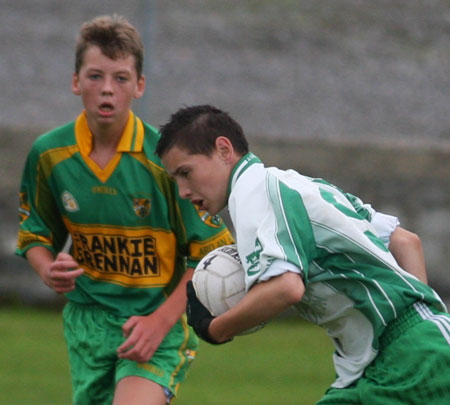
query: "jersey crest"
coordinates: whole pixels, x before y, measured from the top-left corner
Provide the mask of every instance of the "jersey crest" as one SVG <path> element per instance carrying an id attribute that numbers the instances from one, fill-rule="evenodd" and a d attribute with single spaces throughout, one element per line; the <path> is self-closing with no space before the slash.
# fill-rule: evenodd
<path id="1" fill-rule="evenodd" d="M 206 210 L 200 210 L 196 205 L 195 208 L 199 216 L 203 222 L 210 226 L 214 228 L 219 228 L 222 224 L 222 220 L 220 216 L 218 215 L 211 216 Z"/>
<path id="2" fill-rule="evenodd" d="M 151 203 L 149 198 L 134 198 L 133 201 L 134 213 L 141 218 L 144 218 L 149 215 L 151 208 Z"/>
<path id="3" fill-rule="evenodd" d="M 66 211 L 70 212 L 74 212 L 79 211 L 79 206 L 76 200 L 73 195 L 69 192 L 68 191 L 64 191 L 61 197 L 63 205 Z"/>

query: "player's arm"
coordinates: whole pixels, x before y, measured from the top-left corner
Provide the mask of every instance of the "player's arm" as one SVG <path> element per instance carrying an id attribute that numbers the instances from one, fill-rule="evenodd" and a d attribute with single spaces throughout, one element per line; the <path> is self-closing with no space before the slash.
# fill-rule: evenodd
<path id="1" fill-rule="evenodd" d="M 371 209 L 370 219 L 373 226 L 381 239 L 389 249 L 397 262 L 404 270 L 415 276 L 424 283 L 427 283 L 426 269 L 423 250 L 421 241 L 418 235 L 407 230 L 399 226 L 399 222 L 396 217 L 376 212 L 368 205 L 363 205 L 359 210 L 367 209 Z"/>
<path id="2" fill-rule="evenodd" d="M 42 246 L 34 246 L 27 250 L 26 255 L 27 260 L 46 285 L 59 294 L 70 292 L 75 288 L 75 281 L 83 272 L 71 255 L 62 252 L 58 254 L 56 259 L 50 250 Z"/>
<path id="3" fill-rule="evenodd" d="M 163 304 L 155 311 L 151 314 L 146 316 L 132 316 L 128 320 L 122 327 L 126 340 L 117 350 L 120 358 L 124 358 L 139 362 L 145 362 L 150 359 L 166 335 L 186 310 L 186 283 L 192 279 L 194 269 L 188 268 L 175 289 Z"/>
<path id="4" fill-rule="evenodd" d="M 422 244 L 421 240 L 418 235 L 398 226 L 392 233 L 390 238 L 389 249 L 398 263 L 403 269 L 417 277 L 421 282 L 427 283 L 427 279 L 426 268 Z"/>
<path id="5" fill-rule="evenodd" d="M 188 291 L 189 299 L 188 310 L 188 314 L 191 324 L 198 335 L 211 343 L 223 343 L 228 341 L 236 335 L 248 329 L 268 321 L 286 310 L 292 305 L 300 301 L 303 296 L 305 289 L 304 284 L 299 274 L 291 272 L 287 272 L 263 282 L 254 285 L 239 303 L 228 311 L 214 319 L 196 298 L 194 290 Z"/>

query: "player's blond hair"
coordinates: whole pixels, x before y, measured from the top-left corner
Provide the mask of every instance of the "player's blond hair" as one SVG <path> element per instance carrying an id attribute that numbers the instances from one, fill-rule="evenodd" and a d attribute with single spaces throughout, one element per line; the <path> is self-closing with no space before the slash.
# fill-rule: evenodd
<path id="1" fill-rule="evenodd" d="M 115 14 L 111 16 L 99 16 L 90 21 L 83 24 L 80 29 L 79 36 L 77 41 L 75 59 L 75 72 L 78 74 L 84 61 L 84 55 L 88 48 L 93 45 L 98 46 L 104 55 L 114 60 L 123 57 L 130 55 L 134 56 L 135 60 L 135 66 L 138 77 L 141 77 L 143 69 L 144 47 L 140 35 L 134 26 L 133 26 L 123 17 Z"/>

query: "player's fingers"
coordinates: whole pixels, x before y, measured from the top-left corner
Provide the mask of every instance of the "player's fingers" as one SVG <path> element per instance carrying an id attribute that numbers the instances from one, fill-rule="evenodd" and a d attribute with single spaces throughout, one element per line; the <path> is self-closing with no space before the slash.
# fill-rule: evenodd
<path id="1" fill-rule="evenodd" d="M 70 286 L 72 287 L 54 287 L 53 289 L 56 293 L 61 294 L 69 293 L 75 289 L 75 286 Z"/>
<path id="2" fill-rule="evenodd" d="M 55 292 L 60 294 L 69 292 L 75 289 L 75 282 L 72 280 L 64 280 L 62 281 L 54 281 L 52 287 Z"/>
<path id="3" fill-rule="evenodd" d="M 73 260 L 73 256 L 69 254 L 64 252 L 57 253 L 56 260 Z"/>
<path id="4" fill-rule="evenodd" d="M 79 268 L 78 269 L 66 272 L 65 271 L 65 275 L 66 279 L 70 279 L 73 280 L 77 278 L 83 274 L 85 269 Z"/>
<path id="5" fill-rule="evenodd" d="M 55 281 L 62 280 L 69 280 L 73 282 L 74 279 L 78 277 L 84 273 L 84 269 L 78 269 L 71 271 L 64 271 L 52 269 L 50 271 L 50 278 Z"/>
<path id="6" fill-rule="evenodd" d="M 55 268 L 62 269 L 72 269 L 77 268 L 79 267 L 77 262 L 74 260 L 70 258 L 69 259 L 59 260 L 54 261 L 51 266 Z"/>
<path id="7" fill-rule="evenodd" d="M 131 336 L 123 342 L 117 349 L 118 354 L 119 352 L 120 357 L 131 350 L 133 350 L 132 349 L 136 343 L 134 336 Z"/>
<path id="8" fill-rule="evenodd" d="M 132 316 L 122 325 L 122 329 L 124 337 L 128 337 L 131 332 L 135 327 L 137 324 L 139 320 L 139 318 L 140 317 Z"/>
<path id="9" fill-rule="evenodd" d="M 69 263 L 73 264 L 74 267 L 78 267 L 78 263 L 75 260 L 72 255 L 69 254 L 64 252 L 61 252 L 56 256 L 55 263 Z"/>
<path id="10" fill-rule="evenodd" d="M 118 352 L 118 356 L 121 358 L 127 359 L 140 363 L 146 362 L 150 359 L 150 355 L 148 354 L 148 350 L 142 348 L 140 343 L 138 342 L 137 344 L 128 350 L 122 352 Z"/>

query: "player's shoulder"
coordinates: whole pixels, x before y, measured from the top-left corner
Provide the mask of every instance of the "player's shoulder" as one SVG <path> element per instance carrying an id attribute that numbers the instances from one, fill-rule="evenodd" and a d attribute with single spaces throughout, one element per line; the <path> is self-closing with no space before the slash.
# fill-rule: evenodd
<path id="1" fill-rule="evenodd" d="M 266 183 L 272 183 L 282 184 L 286 185 L 289 189 L 300 191 L 304 190 L 305 191 L 311 188 L 317 187 L 313 183 L 313 179 L 307 176 L 302 174 L 295 170 L 291 169 L 287 169 L 287 170 L 274 167 L 270 167 L 266 169 L 266 174 L 265 179 Z"/>
<path id="2" fill-rule="evenodd" d="M 142 120 L 144 127 L 144 131 L 143 150 L 147 159 L 156 165 L 162 168 L 162 163 L 159 157 L 155 154 L 155 150 L 160 137 L 159 130 L 153 126 L 143 121 Z"/>
<path id="3" fill-rule="evenodd" d="M 56 148 L 61 148 L 76 144 L 75 131 L 75 121 L 70 122 L 52 129 L 44 133 L 37 137 L 33 144 L 33 149 L 37 150 L 42 153 L 44 151 Z"/>

